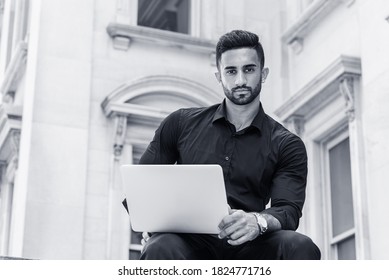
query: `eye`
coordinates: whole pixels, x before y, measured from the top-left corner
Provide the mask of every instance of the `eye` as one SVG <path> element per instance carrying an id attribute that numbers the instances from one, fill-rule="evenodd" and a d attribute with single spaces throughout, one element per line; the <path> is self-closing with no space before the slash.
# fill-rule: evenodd
<path id="1" fill-rule="evenodd" d="M 231 75 L 236 74 L 236 70 L 232 69 L 228 70 L 226 72 L 227 75 Z"/>
<path id="2" fill-rule="evenodd" d="M 246 68 L 245 71 L 246 73 L 250 73 L 255 72 L 255 68 L 253 67 L 248 67 L 250 68 Z"/>

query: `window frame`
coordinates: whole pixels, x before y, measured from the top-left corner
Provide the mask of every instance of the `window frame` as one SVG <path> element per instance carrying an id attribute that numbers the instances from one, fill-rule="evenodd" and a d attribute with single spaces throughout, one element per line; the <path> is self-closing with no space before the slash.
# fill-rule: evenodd
<path id="1" fill-rule="evenodd" d="M 322 172 L 323 190 L 322 201 L 325 211 L 324 210 L 325 236 L 325 245 L 329 253 L 329 259 L 338 259 L 338 244 L 341 242 L 346 240 L 351 237 L 355 237 L 355 250 L 356 256 L 358 256 L 357 235 L 356 213 L 353 211 L 354 225 L 351 229 L 345 231 L 333 237 L 333 226 L 332 219 L 333 215 L 332 210 L 331 189 L 330 176 L 330 164 L 329 151 L 338 144 L 347 139 L 350 141 L 350 137 L 348 129 L 348 124 L 344 127 L 342 127 L 340 131 L 336 131 L 335 134 L 330 134 L 328 138 L 322 140 L 321 144 Z M 352 167 L 350 161 L 351 177 L 351 186 L 353 205 L 353 210 L 355 209 L 354 193 L 354 189 L 352 181 Z M 351 148 L 349 152 L 351 154 Z"/>

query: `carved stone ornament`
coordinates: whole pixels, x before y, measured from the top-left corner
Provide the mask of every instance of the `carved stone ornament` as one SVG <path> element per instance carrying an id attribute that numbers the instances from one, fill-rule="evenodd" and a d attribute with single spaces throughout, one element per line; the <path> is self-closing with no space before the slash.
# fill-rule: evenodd
<path id="1" fill-rule="evenodd" d="M 114 152 L 115 160 L 119 160 L 121 156 L 125 138 L 126 133 L 127 121 L 127 117 L 122 115 L 118 115 L 116 118 L 116 126 L 114 144 Z"/>
<path id="2" fill-rule="evenodd" d="M 354 80 L 352 77 L 345 77 L 345 78 L 341 80 L 339 86 L 339 90 L 345 101 L 346 109 L 346 114 L 349 118 L 349 122 L 353 121 L 355 118 L 355 113 L 354 92 L 354 88 L 353 84 Z"/>

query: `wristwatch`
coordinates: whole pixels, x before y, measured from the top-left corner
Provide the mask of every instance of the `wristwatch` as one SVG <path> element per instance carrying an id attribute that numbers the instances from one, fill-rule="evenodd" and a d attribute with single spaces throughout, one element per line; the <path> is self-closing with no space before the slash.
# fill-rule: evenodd
<path id="1" fill-rule="evenodd" d="M 259 227 L 260 232 L 259 235 L 261 235 L 265 234 L 268 229 L 268 225 L 266 220 L 263 215 L 260 214 L 255 212 L 252 212 L 252 213 L 255 217 L 257 221 L 257 223 Z"/>

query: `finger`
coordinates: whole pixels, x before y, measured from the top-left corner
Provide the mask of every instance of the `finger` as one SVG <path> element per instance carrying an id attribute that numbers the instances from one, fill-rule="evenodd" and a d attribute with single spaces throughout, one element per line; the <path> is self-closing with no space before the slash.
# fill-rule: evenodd
<path id="1" fill-rule="evenodd" d="M 232 211 L 229 215 L 224 217 L 220 223 L 218 227 L 222 230 L 226 227 L 229 226 L 237 221 L 241 218 L 243 217 L 244 212 L 240 210 L 234 210 L 230 210 Z"/>
<path id="2" fill-rule="evenodd" d="M 147 241 L 150 237 L 149 233 L 147 232 L 142 232 L 142 238 Z"/>
<path id="3" fill-rule="evenodd" d="M 231 238 L 231 234 L 232 235 L 236 232 L 241 230 L 242 228 L 242 223 L 239 221 L 235 221 L 235 222 L 230 224 L 222 230 L 221 231 L 219 234 L 219 238 L 223 239 L 224 238 L 226 237 Z"/>
<path id="4" fill-rule="evenodd" d="M 231 222 L 230 214 L 226 216 L 225 216 L 219 224 L 218 227 L 221 230 L 223 230 L 226 226 L 230 224 Z"/>
<path id="5" fill-rule="evenodd" d="M 230 240 L 226 241 L 231 245 L 236 246 L 236 245 L 240 245 L 248 241 L 250 241 L 250 240 L 247 235 L 244 235 L 239 238 L 235 240 L 228 239 Z"/>
<path id="6" fill-rule="evenodd" d="M 230 234 L 229 235 L 229 239 L 232 240 L 237 240 L 243 236 L 248 235 L 250 234 L 246 231 L 248 230 L 244 228 L 239 228 L 237 229 L 233 232 Z"/>
<path id="7" fill-rule="evenodd" d="M 234 218 L 230 215 L 226 216 L 225 216 L 219 224 L 218 226 L 220 230 L 224 230 L 225 228 L 229 226 L 233 223 L 234 223 Z"/>

